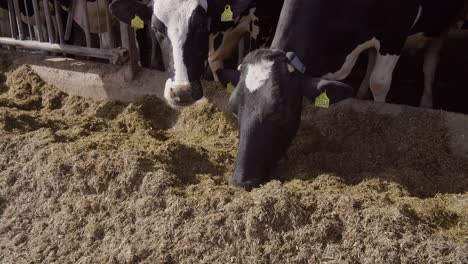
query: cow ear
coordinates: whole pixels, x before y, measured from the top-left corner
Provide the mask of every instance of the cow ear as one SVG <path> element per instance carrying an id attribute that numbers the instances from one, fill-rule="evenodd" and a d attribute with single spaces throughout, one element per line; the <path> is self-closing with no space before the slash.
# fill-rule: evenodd
<path id="1" fill-rule="evenodd" d="M 238 83 L 240 78 L 240 72 L 239 70 L 229 69 L 218 69 L 216 72 L 217 75 L 220 82 L 225 86 L 230 83 L 231 83 L 235 86 L 237 86 Z"/>
<path id="2" fill-rule="evenodd" d="M 109 7 L 111 14 L 120 21 L 129 25 L 131 25 L 133 19 L 134 19 L 138 16 L 146 23 L 150 23 L 152 16 L 153 12 L 152 8 L 140 2 L 133 0 L 118 0 L 111 3 Z"/>
<path id="3" fill-rule="evenodd" d="M 336 81 L 330 81 L 319 78 L 307 78 L 305 83 L 303 87 L 303 96 L 310 100 L 312 102 L 314 102 L 316 98 L 320 96 L 325 92 L 330 104 L 333 104 L 343 100 L 354 96 L 354 89 L 350 86 L 344 83 Z"/>

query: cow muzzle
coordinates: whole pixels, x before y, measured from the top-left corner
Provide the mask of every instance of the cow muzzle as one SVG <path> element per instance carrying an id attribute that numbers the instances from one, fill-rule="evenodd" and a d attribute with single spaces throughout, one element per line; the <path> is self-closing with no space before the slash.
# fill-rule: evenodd
<path id="1" fill-rule="evenodd" d="M 241 176 L 234 173 L 228 180 L 228 185 L 231 186 L 240 187 L 245 189 L 249 191 L 260 186 L 264 181 L 260 179 L 256 178 L 245 179 L 247 178 Z"/>
<path id="2" fill-rule="evenodd" d="M 188 106 L 192 104 L 203 97 L 203 92 L 202 87 L 200 81 L 193 82 L 189 83 L 181 83 L 175 82 L 169 79 L 166 83 L 164 95 L 169 104 L 173 106 L 179 107 Z"/>

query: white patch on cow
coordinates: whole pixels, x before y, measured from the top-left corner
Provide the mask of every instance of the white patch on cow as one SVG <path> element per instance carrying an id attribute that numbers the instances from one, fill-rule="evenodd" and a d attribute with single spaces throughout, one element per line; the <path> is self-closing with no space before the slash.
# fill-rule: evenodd
<path id="1" fill-rule="evenodd" d="M 414 27 L 419 20 L 422 14 L 423 10 L 421 5 L 419 5 L 418 12 L 416 17 L 413 23 L 412 28 Z"/>
<path id="2" fill-rule="evenodd" d="M 248 90 L 252 93 L 259 89 L 270 77 L 271 75 L 272 67 L 274 63 L 275 62 L 271 61 L 262 60 L 261 62 L 253 64 L 248 65 L 247 72 L 245 79 L 245 83 Z"/>
<path id="3" fill-rule="evenodd" d="M 322 78 L 330 80 L 342 80 L 346 78 L 348 76 L 355 65 L 359 56 L 363 51 L 373 47 L 377 49 L 378 51 L 380 48 L 380 42 L 375 38 L 373 38 L 359 45 L 347 56 L 343 65 L 337 72 L 333 73 L 329 73 L 323 76 Z"/>
<path id="4" fill-rule="evenodd" d="M 371 75 L 370 80 L 370 88 L 373 94 L 374 100 L 378 102 L 385 102 L 387 95 L 391 85 L 392 79 L 392 75 L 396 65 L 399 59 L 399 55 L 382 55 L 379 53 L 376 59 L 376 63 Z"/>
<path id="5" fill-rule="evenodd" d="M 157 18 L 164 23 L 167 29 L 167 35 L 171 42 L 172 46 L 174 65 L 174 83 L 189 83 L 187 68 L 183 60 L 183 48 L 187 37 L 189 24 L 189 20 L 197 6 L 201 6 L 207 11 L 207 0 L 172 0 L 168 1 L 162 0 L 155 0 L 153 11 Z"/>
<path id="6" fill-rule="evenodd" d="M 375 66 L 377 54 L 377 50 L 375 49 L 369 49 L 368 52 L 368 62 L 367 67 L 366 74 L 361 84 L 357 94 L 357 98 L 361 99 L 365 99 L 367 96 L 369 90 L 370 78 L 370 77 Z"/>

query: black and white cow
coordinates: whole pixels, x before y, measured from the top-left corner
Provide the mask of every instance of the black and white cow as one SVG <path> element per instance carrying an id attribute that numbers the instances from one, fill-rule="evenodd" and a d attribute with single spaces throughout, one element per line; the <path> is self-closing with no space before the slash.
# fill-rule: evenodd
<path id="1" fill-rule="evenodd" d="M 343 86 L 336 82 L 308 81 L 313 76 L 331 80 L 342 80 L 348 76 L 362 52 L 371 48 L 377 51 L 375 64 L 370 77 L 370 86 L 375 100 L 384 102 L 392 79 L 392 73 L 408 36 L 424 13 L 434 14 L 438 13 L 424 9 L 437 7 L 436 1 L 402 0 L 286 0 L 283 7 L 275 36 L 270 50 L 254 52 L 247 56 L 240 68 L 240 79 L 229 102 L 239 121 L 240 127 L 240 141 L 235 169 L 229 180 L 229 184 L 249 188 L 255 187 L 268 179 L 271 171 L 285 152 L 296 134 L 300 119 L 301 95 L 309 95 L 316 87 L 319 91 L 326 90 L 331 84 L 332 96 L 342 98 L 338 86 Z M 295 64 L 283 51 L 292 51 L 302 60 L 306 70 L 305 75 L 299 73 Z M 444 17 L 439 14 L 430 21 L 436 24 Z M 458 5 L 463 5 L 463 0 L 455 1 Z M 440 1 L 440 6 L 448 3 Z"/>
<path id="2" fill-rule="evenodd" d="M 433 104 L 432 92 L 437 68 L 442 48 L 450 30 L 461 27 L 459 23 L 465 19 L 466 8 L 468 8 L 468 1 L 464 0 L 451 1 L 443 4 L 441 1 L 421 1 L 420 7 L 421 12 L 416 23 L 412 29 L 404 44 L 403 51 L 410 54 L 413 54 L 422 50 L 424 51 L 424 60 L 422 72 L 424 73 L 424 88 L 420 103 L 420 107 L 425 107 L 432 108 Z M 375 66 L 377 53 L 373 50 L 369 50 L 369 56 L 368 71 L 360 88 L 358 94 L 358 98 L 365 98 L 369 87 L 369 79 Z"/>
<path id="3" fill-rule="evenodd" d="M 161 47 L 166 68 L 170 76 L 166 83 L 164 95 L 169 104 L 173 106 L 183 106 L 192 104 L 203 96 L 203 90 L 200 79 L 206 68 L 205 63 L 208 57 L 210 46 L 210 63 L 213 67 L 213 72 L 222 67 L 222 61 L 232 53 L 239 41 L 245 34 L 249 34 L 255 39 L 262 35 L 263 30 L 259 30 L 260 24 L 267 20 L 259 19 L 260 15 L 267 18 L 274 17 L 272 8 L 276 7 L 276 18 L 279 14 L 283 0 L 268 1 L 264 0 L 259 1 L 251 0 L 155 0 L 153 9 L 132 0 L 119 0 L 112 3 L 110 7 L 112 14 L 119 20 L 128 24 L 137 16 L 144 20 L 146 24 L 153 28 Z M 221 21 L 221 17 L 228 4 L 233 14 L 229 21 Z M 259 2 L 263 2 L 260 10 Z M 265 28 L 265 32 L 270 30 Z"/>
<path id="4" fill-rule="evenodd" d="M 296 134 L 300 124 L 302 105 L 302 98 L 305 97 L 312 101 L 325 91 L 331 104 L 353 96 L 354 90 L 345 84 L 335 81 L 330 81 L 308 75 L 302 73 L 300 64 L 293 53 L 285 53 L 279 50 L 259 49 L 247 55 L 239 68 L 238 78 L 241 78 L 229 100 L 229 106 L 238 119 L 240 126 L 240 140 L 234 174 L 229 180 L 229 185 L 241 186 L 247 189 L 253 188 L 268 180 L 275 165 L 284 155 Z"/>

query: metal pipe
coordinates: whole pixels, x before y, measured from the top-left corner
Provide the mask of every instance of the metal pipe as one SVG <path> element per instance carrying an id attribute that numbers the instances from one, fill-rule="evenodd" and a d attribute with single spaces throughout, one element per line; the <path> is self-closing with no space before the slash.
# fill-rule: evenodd
<path id="1" fill-rule="evenodd" d="M 128 25 L 121 22 L 120 24 L 122 44 L 122 47 L 127 48 L 129 52 L 129 56 L 128 75 L 123 77 L 128 81 L 133 80 L 135 77 L 138 70 L 138 50 L 137 52 L 135 33 L 134 29 L 129 27 Z"/>
<path id="2" fill-rule="evenodd" d="M 52 43 L 56 43 L 55 38 L 54 40 L 53 27 L 52 20 L 50 14 L 48 2 L 48 0 L 44 1 L 43 0 L 44 13 L 46 20 L 47 29 L 49 42 Z"/>
<path id="3" fill-rule="evenodd" d="M 110 48 L 114 48 L 115 46 L 115 39 L 113 30 L 111 26 L 111 18 L 109 12 L 109 0 L 104 0 L 105 11 L 106 19 L 106 23 L 108 35 L 109 36 Z"/>
<path id="4" fill-rule="evenodd" d="M 97 12 L 98 31 L 99 43 L 99 47 L 102 48 L 103 48 L 102 41 L 102 35 L 100 19 L 100 11 L 99 4 L 100 0 L 96 0 Z"/>
<path id="5" fill-rule="evenodd" d="M 12 0 L 8 0 L 8 4 L 9 18 L 11 34 L 12 38 L 16 38 L 16 19 L 13 5 L 13 1 Z"/>
<path id="6" fill-rule="evenodd" d="M 38 33 L 39 37 L 36 36 L 36 40 L 37 39 L 41 42 L 43 42 L 44 41 L 42 29 L 42 22 L 40 18 L 40 14 L 39 7 L 37 0 L 33 0 L 32 2 L 35 15 L 34 13 L 35 18 L 36 26 L 38 29 Z"/>
<path id="7" fill-rule="evenodd" d="M 128 53 L 126 49 L 119 48 L 111 49 L 103 49 L 83 47 L 78 46 L 66 45 L 26 40 L 17 40 L 9 38 L 0 37 L 0 45 L 6 45 L 19 47 L 36 50 L 43 50 L 55 53 L 64 53 L 76 55 L 81 56 L 94 57 L 98 58 L 109 59 L 112 63 L 116 64 L 120 64 L 124 62 L 128 59 Z"/>
<path id="8" fill-rule="evenodd" d="M 27 18 L 27 24 L 30 37 L 31 40 L 33 40 L 33 35 L 31 26 L 30 21 L 30 17 L 28 9 L 27 1 L 25 0 L 24 1 L 24 5 Z"/>
<path id="9" fill-rule="evenodd" d="M 80 10 L 84 16 L 84 27 L 86 42 L 87 47 L 91 47 L 91 38 L 89 22 L 89 17 L 87 7 L 87 1 L 85 0 L 79 0 L 81 10 Z"/>
<path id="10" fill-rule="evenodd" d="M 67 21 L 65 32 L 65 36 L 64 39 L 65 41 L 69 41 L 71 36 L 71 33 L 73 22 L 74 13 L 76 8 L 77 0 L 73 0 L 71 6 L 69 7 Z"/>
<path id="11" fill-rule="evenodd" d="M 19 5 L 19 1 L 18 0 L 14 0 L 13 3 L 14 3 L 14 7 L 16 18 L 17 27 L 18 31 L 19 39 L 22 40 L 24 39 L 23 27 L 22 26 L 21 14 Z"/>
<path id="12" fill-rule="evenodd" d="M 61 6 L 59 5 L 57 0 L 54 0 L 55 16 L 58 29 L 58 32 L 60 44 L 65 44 L 64 37 L 64 32 L 62 20 L 61 10 Z"/>
<path id="13" fill-rule="evenodd" d="M 128 34 L 128 29 L 127 24 L 120 22 L 119 23 L 120 27 L 121 45 L 123 48 L 127 48 L 129 47 Z"/>

